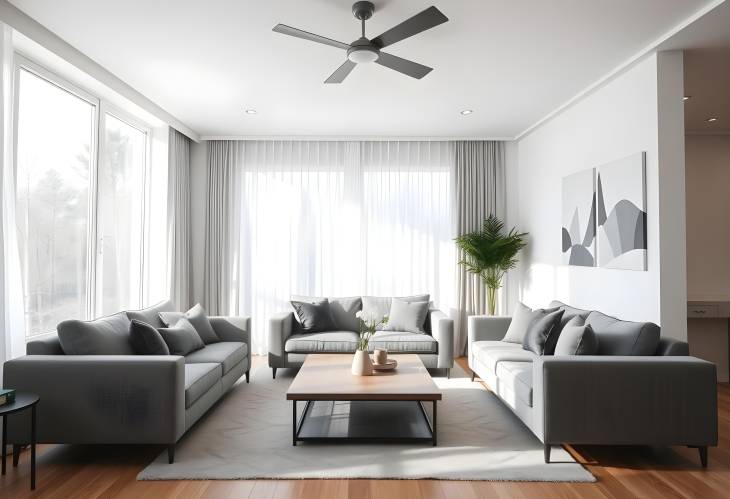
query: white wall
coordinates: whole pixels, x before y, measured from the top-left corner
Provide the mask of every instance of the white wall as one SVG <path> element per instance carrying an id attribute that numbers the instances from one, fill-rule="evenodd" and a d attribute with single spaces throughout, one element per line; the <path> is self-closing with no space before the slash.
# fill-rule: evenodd
<path id="1" fill-rule="evenodd" d="M 191 207 L 191 232 L 193 236 L 192 246 L 193 286 L 193 299 L 197 304 L 203 301 L 203 265 L 204 253 L 205 219 L 206 173 L 207 140 L 199 143 L 191 142 L 190 159 Z"/>
<path id="2" fill-rule="evenodd" d="M 669 137 L 677 131 L 671 124 L 660 125 L 660 106 L 673 98 L 682 103 L 682 73 L 681 52 L 649 56 L 529 134 L 518 141 L 518 222 L 520 229 L 530 233 L 529 244 L 523 256 L 520 271 L 520 299 L 530 306 L 545 306 L 554 298 L 581 308 L 595 309 L 630 320 L 648 320 L 662 325 L 664 335 L 686 339 L 686 290 L 683 277 L 672 278 L 661 272 L 662 265 L 684 274 L 684 158 L 666 144 L 671 139 L 683 141 L 683 127 L 679 137 Z M 647 159 L 647 207 L 648 271 L 642 272 L 565 266 L 561 264 L 561 179 L 565 176 L 640 152 L 645 150 Z M 673 105 L 662 112 L 667 120 L 682 119 L 682 109 Z M 660 194 L 660 176 L 666 174 L 672 178 L 662 180 L 671 196 L 682 191 L 681 201 Z M 678 247 L 662 255 L 663 246 L 673 240 Z M 662 78 L 670 80 L 658 86 L 658 75 L 663 74 Z M 683 314 L 685 318 L 678 322 L 675 317 Z M 668 232 L 660 238 L 661 227 Z"/>

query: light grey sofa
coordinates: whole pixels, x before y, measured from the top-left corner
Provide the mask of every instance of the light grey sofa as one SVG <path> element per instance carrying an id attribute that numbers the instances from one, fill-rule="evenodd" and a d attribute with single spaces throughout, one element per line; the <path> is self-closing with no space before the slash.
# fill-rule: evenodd
<path id="1" fill-rule="evenodd" d="M 545 445 L 545 461 L 549 462 L 551 445 L 570 444 L 609 445 L 684 445 L 698 448 L 702 465 L 707 466 L 707 447 L 717 445 L 718 437 L 717 394 L 715 364 L 689 356 L 687 343 L 660 337 L 659 327 L 654 324 L 623 321 L 598 312 L 578 309 L 554 301 L 549 307 L 557 306 L 565 310 L 563 322 L 580 313 L 593 328 L 599 340 L 598 356 L 539 356 L 523 349 L 521 344 L 502 342 L 511 321 L 509 317 L 471 316 L 468 323 L 468 365 Z"/>
<path id="2" fill-rule="evenodd" d="M 211 325 L 221 342 L 210 344 L 186 356 L 116 355 L 65 355 L 58 337 L 55 333 L 27 343 L 27 355 L 4 363 L 4 385 L 20 391 L 28 391 L 39 394 L 37 436 L 38 443 L 95 444 L 163 444 L 168 446 L 169 462 L 173 462 L 175 444 L 190 427 L 245 374 L 247 382 L 250 365 L 250 319 L 246 317 L 210 317 Z M 137 319 L 157 327 L 164 327 L 157 313 L 163 311 L 174 311 L 171 302 L 164 302 L 147 309 L 123 312 L 86 323 L 98 327 L 113 325 L 121 335 L 125 333 L 131 319 Z M 30 429 L 26 418 L 10 417 L 8 423 L 8 442 L 17 446 L 29 443 Z"/>
<path id="3" fill-rule="evenodd" d="M 300 368 L 309 353 L 354 353 L 357 347 L 358 335 L 356 331 L 357 320 L 354 315 L 357 310 L 353 309 L 346 312 L 353 316 L 346 322 L 354 324 L 350 330 L 330 331 L 318 333 L 302 333 L 293 312 L 282 312 L 269 319 L 269 346 L 268 361 L 275 379 L 277 368 Z M 424 326 L 425 334 L 394 331 L 377 331 L 369 343 L 370 351 L 382 348 L 387 349 L 389 353 L 407 353 L 418 354 L 427 369 L 445 369 L 448 377 L 454 362 L 454 329 L 453 320 L 439 310 L 430 308 Z M 338 298 L 330 298 L 331 305 L 337 302 Z"/>

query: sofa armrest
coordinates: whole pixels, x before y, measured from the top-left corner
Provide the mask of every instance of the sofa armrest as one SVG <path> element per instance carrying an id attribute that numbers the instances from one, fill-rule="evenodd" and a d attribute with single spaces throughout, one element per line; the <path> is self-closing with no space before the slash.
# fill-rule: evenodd
<path id="1" fill-rule="evenodd" d="M 216 334 L 222 341 L 239 342 L 246 343 L 250 348 L 250 337 L 251 321 L 250 317 L 242 316 L 213 316 L 209 318 L 212 326 Z"/>
<path id="2" fill-rule="evenodd" d="M 717 397 L 715 365 L 703 360 L 686 356 L 661 357 L 649 356 L 543 356 L 536 359 L 533 366 L 533 391 L 534 431 L 547 443 L 605 444 L 610 445 L 716 445 L 718 440 Z"/>
<path id="3" fill-rule="evenodd" d="M 497 316 L 491 316 L 477 315 L 468 317 L 468 343 L 470 344 L 476 341 L 499 341 L 503 339 L 511 322 L 511 317 Z"/>
<path id="4" fill-rule="evenodd" d="M 14 359 L 4 363 L 4 386 L 39 394 L 40 400 L 37 407 L 38 429 L 38 441 L 44 443 L 93 444 L 139 444 L 143 443 L 174 444 L 185 431 L 185 366 L 183 356 L 105 355 L 99 356 L 33 355 Z M 30 441 L 29 417 L 15 415 L 8 420 L 8 437 L 10 443 L 24 444 Z"/>
<path id="5" fill-rule="evenodd" d="M 292 333 L 294 322 L 294 317 L 293 312 L 284 312 L 275 315 L 269 319 L 269 351 L 268 358 L 270 367 L 285 367 L 285 353 L 284 348 L 286 340 Z"/>
<path id="6" fill-rule="evenodd" d="M 443 312 L 439 310 L 434 309 L 429 311 L 432 336 L 438 341 L 438 368 L 452 368 L 454 364 L 454 321 Z"/>

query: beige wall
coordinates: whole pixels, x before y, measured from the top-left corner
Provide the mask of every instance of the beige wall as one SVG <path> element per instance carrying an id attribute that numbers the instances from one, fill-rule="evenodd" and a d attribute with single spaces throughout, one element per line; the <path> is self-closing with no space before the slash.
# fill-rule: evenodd
<path id="1" fill-rule="evenodd" d="M 687 135 L 686 140 L 687 260 L 687 282 L 689 299 L 724 299 L 730 301 L 730 197 L 728 193 L 730 186 L 730 135 Z M 728 319 L 689 319 L 688 324 L 688 338 L 691 354 L 715 362 L 717 366 L 719 381 L 728 381 Z"/>

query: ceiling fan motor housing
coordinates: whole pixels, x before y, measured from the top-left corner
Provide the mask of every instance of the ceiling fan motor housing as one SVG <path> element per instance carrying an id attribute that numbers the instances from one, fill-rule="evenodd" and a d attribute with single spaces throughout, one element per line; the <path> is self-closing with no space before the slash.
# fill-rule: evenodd
<path id="1" fill-rule="evenodd" d="M 380 53 L 379 49 L 372 44 L 367 38 L 362 37 L 352 43 L 350 47 L 347 51 L 347 56 L 350 61 L 357 63 L 365 63 L 374 62 L 378 60 Z"/>

